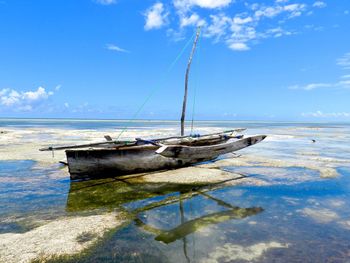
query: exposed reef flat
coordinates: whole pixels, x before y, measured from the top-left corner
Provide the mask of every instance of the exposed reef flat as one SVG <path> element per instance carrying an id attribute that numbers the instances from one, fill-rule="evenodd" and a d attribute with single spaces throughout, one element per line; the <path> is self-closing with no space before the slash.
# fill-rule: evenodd
<path id="1" fill-rule="evenodd" d="M 47 260 L 53 257 L 76 254 L 81 252 L 92 246 L 109 231 L 115 230 L 123 224 L 125 220 L 121 213 L 110 213 L 108 214 L 62 218 L 42 225 L 24 233 L 10 233 L 0 234 L 0 262 L 14 263 L 23 262 L 31 262 L 34 260 Z"/>
<path id="2" fill-rule="evenodd" d="M 207 168 L 220 168 L 228 166 L 252 166 L 287 167 L 301 167 L 319 171 L 321 178 L 334 177 L 338 175 L 335 168 L 341 166 L 346 166 L 350 164 L 350 154 L 345 150 L 343 154 L 339 154 L 338 150 L 345 147 L 344 143 L 350 138 L 346 135 L 342 137 L 338 134 L 340 129 L 331 129 L 331 134 L 325 132 L 331 128 L 317 128 L 316 130 L 311 127 L 310 128 L 278 129 L 272 131 L 268 130 L 253 130 L 257 133 L 264 132 L 269 136 L 263 142 L 238 153 L 243 155 L 238 158 L 233 158 L 229 155 L 222 160 L 213 163 L 200 166 Z M 65 159 L 65 151 L 45 152 L 38 151 L 39 148 L 55 145 L 63 145 L 78 144 L 84 142 L 88 142 L 101 141 L 104 135 L 109 134 L 118 134 L 114 131 L 102 130 L 74 130 L 59 128 L 48 128 L 44 129 L 38 128 L 16 129 L 18 128 L 8 128 L 2 129 L 4 133 L 0 135 L 0 160 L 32 160 L 36 161 L 38 166 L 49 166 Z M 176 133 L 176 129 L 170 128 L 162 128 L 158 129 L 130 130 L 123 139 L 129 139 L 137 137 L 145 138 L 169 136 Z M 208 127 L 201 127 L 199 131 L 203 133 L 219 131 L 223 129 Z M 312 143 L 310 138 L 317 138 L 317 143 Z M 317 132 L 315 135 L 310 132 Z"/>
<path id="3" fill-rule="evenodd" d="M 318 226 L 328 231 L 332 238 L 336 231 L 337 241 L 332 248 L 336 258 L 342 259 L 348 234 L 343 236 L 341 231 L 349 231 L 350 227 L 348 212 L 346 182 L 340 185 L 329 183 L 338 180 L 343 171 L 350 171 L 349 128 L 326 126 L 322 127 L 304 126 L 300 127 L 268 127 L 248 129 L 247 135 L 262 134 L 268 135 L 265 141 L 242 151 L 224 156 L 216 161 L 180 169 L 81 182 L 70 182 L 67 168 L 57 162 L 65 159 L 64 151 L 46 152 L 37 151 L 42 147 L 100 141 L 104 135 L 117 135 L 121 130 L 103 129 L 75 129 L 47 127 L 43 128 L 35 127 L 18 128 L 14 127 L 2 127 L 0 135 L 0 217 L 0 262 L 17 262 L 48 261 L 67 256 L 66 262 L 76 262 L 76 258 L 89 252 L 88 259 L 98 261 L 100 254 L 106 254 L 108 259 L 114 259 L 110 247 L 118 248 L 116 255 L 117 259 L 134 260 L 144 253 L 159 255 L 164 254 L 178 262 L 185 262 L 179 249 L 183 247 L 181 241 L 187 238 L 197 246 L 195 250 L 201 262 L 259 261 L 266 262 L 274 255 L 304 258 L 309 254 L 315 258 L 311 248 L 318 244 L 323 247 L 323 241 L 318 239 Z M 176 134 L 177 130 L 172 127 L 145 127 L 132 129 L 121 139 L 163 137 Z M 222 131 L 231 127 L 200 127 L 197 132 L 204 133 Z M 302 231 L 310 232 L 308 243 L 299 242 L 297 235 L 305 237 Z M 177 209 L 182 202 L 187 214 L 181 218 Z M 329 246 L 324 246 L 325 252 L 319 257 L 329 254 Z M 303 250 L 310 244 L 310 248 L 307 253 Z M 339 247 L 341 251 L 339 255 L 335 252 Z M 164 241 L 173 243 L 165 246 Z"/>

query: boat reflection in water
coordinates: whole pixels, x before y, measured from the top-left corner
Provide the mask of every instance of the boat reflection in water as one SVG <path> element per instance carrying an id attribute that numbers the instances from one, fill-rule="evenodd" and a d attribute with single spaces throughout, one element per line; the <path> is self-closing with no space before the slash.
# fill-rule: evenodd
<path id="1" fill-rule="evenodd" d="M 208 226 L 235 219 L 241 219 L 258 214 L 264 210 L 260 207 L 240 208 L 210 195 L 209 192 L 225 188 L 225 184 L 205 185 L 197 185 L 141 183 L 131 183 L 117 179 L 110 178 L 102 180 L 79 182 L 71 182 L 70 189 L 66 208 L 67 212 L 78 212 L 89 211 L 97 209 L 108 210 L 117 210 L 125 212 L 129 215 L 131 220 L 139 227 L 146 231 L 155 235 L 155 239 L 164 243 L 170 243 L 184 238 L 188 235 Z M 181 224 L 169 230 L 164 230 L 156 228 L 143 222 L 140 215 L 146 212 L 152 213 L 152 210 L 164 208 L 168 206 L 179 204 L 178 209 L 174 209 L 175 214 L 178 210 L 181 220 Z M 217 204 L 222 211 L 206 214 L 194 219 L 185 221 L 183 202 L 197 196 L 200 196 Z"/>

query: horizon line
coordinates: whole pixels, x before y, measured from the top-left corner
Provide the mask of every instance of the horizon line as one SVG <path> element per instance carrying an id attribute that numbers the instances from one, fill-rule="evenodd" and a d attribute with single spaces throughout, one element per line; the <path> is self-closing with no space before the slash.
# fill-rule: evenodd
<path id="1" fill-rule="evenodd" d="M 127 119 L 119 118 L 121 119 L 103 118 L 77 118 L 71 117 L 73 118 L 50 117 L 0 117 L 0 120 L 66 120 L 89 121 L 114 121 L 137 122 L 144 121 L 153 122 L 161 121 L 168 122 L 180 122 L 180 120 L 170 119 Z M 350 125 L 350 121 L 345 121 L 337 120 L 333 121 L 327 120 L 322 121 L 318 120 L 308 121 L 284 120 L 253 120 L 255 119 L 247 120 L 249 119 L 243 120 L 225 120 L 205 119 L 201 119 L 193 122 L 256 122 L 261 123 L 265 122 L 274 123 L 349 123 Z M 184 122 L 191 122 L 191 120 L 187 120 Z"/>

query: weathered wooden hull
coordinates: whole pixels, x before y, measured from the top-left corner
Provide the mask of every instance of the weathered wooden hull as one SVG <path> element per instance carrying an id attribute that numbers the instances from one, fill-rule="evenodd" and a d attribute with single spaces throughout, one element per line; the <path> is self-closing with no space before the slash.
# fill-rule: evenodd
<path id="1" fill-rule="evenodd" d="M 249 137 L 235 141 L 230 141 L 222 143 L 211 145 L 200 146 L 182 145 L 165 145 L 156 151 L 157 153 L 165 157 L 181 159 L 186 159 L 197 158 L 195 159 L 205 158 L 209 155 L 214 155 L 218 156 L 224 154 L 236 151 L 247 147 L 255 144 L 263 140 L 266 136 L 257 136 Z"/>
<path id="2" fill-rule="evenodd" d="M 265 138 L 265 136 L 256 136 L 243 139 L 207 146 L 194 146 L 190 147 L 184 146 L 175 146 L 169 145 L 166 150 L 159 154 L 157 152 L 161 147 L 153 145 L 145 145 L 128 147 L 99 149 L 73 150 L 67 150 L 66 153 L 69 170 L 72 180 L 90 178 L 112 177 L 128 174 L 139 173 L 159 170 L 170 169 L 186 166 L 200 162 L 212 160 L 223 154 L 239 150 L 259 142 Z M 182 147 L 180 149 L 175 147 Z"/>
<path id="3" fill-rule="evenodd" d="M 181 160 L 176 160 L 178 159 L 164 157 L 155 153 L 155 151 L 160 147 L 148 146 L 141 149 L 99 149 L 66 151 L 67 160 L 71 179 L 98 178 L 145 172 L 158 170 L 175 168 L 190 164 L 193 162 L 187 162 L 185 163 Z"/>

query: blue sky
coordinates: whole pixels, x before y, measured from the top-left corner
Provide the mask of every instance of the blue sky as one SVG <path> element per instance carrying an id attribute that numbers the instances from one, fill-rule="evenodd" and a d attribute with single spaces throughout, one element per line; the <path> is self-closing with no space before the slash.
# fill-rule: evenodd
<path id="1" fill-rule="evenodd" d="M 195 119 L 237 120 L 350 121 L 350 1 L 338 0 L 277 0 L 271 1 L 225 0 L 171 0 L 167 1 L 135 0 L 32 0 L 0 0 L 0 117 L 123 118 L 131 118 L 149 96 L 149 99 L 136 118 L 155 119 L 179 119 L 183 94 L 185 69 L 191 46 L 187 48 L 175 65 L 171 66 L 182 49 L 191 38 L 198 24 L 203 28 L 197 52 L 192 65 L 187 116 L 191 118 L 194 97 L 195 99 Z"/>

